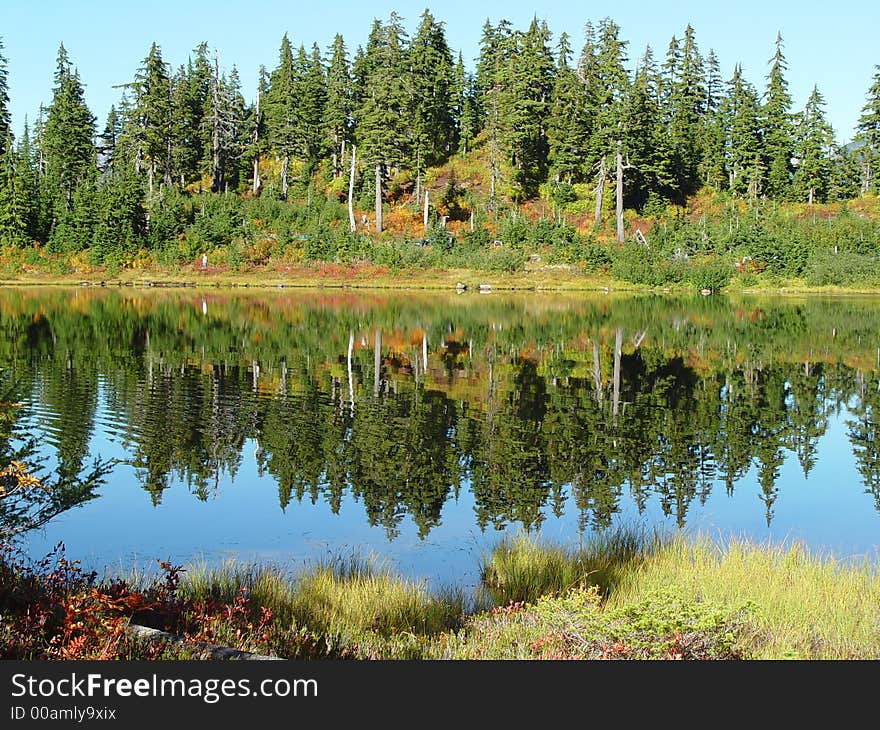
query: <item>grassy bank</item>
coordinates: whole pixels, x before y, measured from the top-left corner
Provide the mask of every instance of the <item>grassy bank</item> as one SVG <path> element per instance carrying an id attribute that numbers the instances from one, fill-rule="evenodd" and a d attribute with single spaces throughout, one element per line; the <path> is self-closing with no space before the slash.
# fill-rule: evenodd
<path id="1" fill-rule="evenodd" d="M 5 658 L 170 658 L 191 656 L 196 642 L 209 642 L 246 651 L 295 658 L 533 659 L 538 658 L 613 659 L 866 659 L 880 656 L 877 606 L 880 582 L 872 564 L 846 564 L 795 545 L 761 545 L 736 540 L 721 547 L 705 538 L 663 537 L 621 530 L 574 548 L 544 543 L 526 536 L 502 542 L 481 560 L 482 585 L 472 599 L 453 588 L 432 594 L 420 583 L 400 577 L 372 561 L 349 557 L 313 565 L 292 576 L 272 566 L 193 566 L 185 571 L 165 564 L 160 578 L 100 579 L 58 556 L 33 566 L 6 549 L 0 567 L 0 654 Z M 177 641 L 133 639 L 126 629 L 129 620 L 169 632 Z"/>
<path id="2" fill-rule="evenodd" d="M 209 267 L 206 271 L 196 267 L 155 267 L 140 269 L 126 269 L 111 273 L 100 270 L 55 273 L 39 270 L 0 274 L 0 286 L 87 286 L 153 288 L 164 287 L 223 288 L 330 288 L 406 290 L 529 291 L 637 292 L 674 293 L 695 292 L 694 287 L 686 283 L 670 283 L 657 286 L 618 279 L 608 274 L 584 272 L 573 266 L 528 267 L 520 272 L 489 272 L 464 269 L 415 269 L 393 270 L 378 266 L 355 266 L 325 265 L 280 268 L 256 267 L 239 270 L 226 270 L 221 267 Z M 880 294 L 880 284 L 818 285 L 799 278 L 757 277 L 732 277 L 728 284 L 712 293 L 835 294 Z"/>

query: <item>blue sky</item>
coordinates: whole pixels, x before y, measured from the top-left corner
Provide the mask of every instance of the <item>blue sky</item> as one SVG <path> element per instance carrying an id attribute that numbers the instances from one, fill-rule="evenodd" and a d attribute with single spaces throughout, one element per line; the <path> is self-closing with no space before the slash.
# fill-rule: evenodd
<path id="1" fill-rule="evenodd" d="M 252 97 L 260 63 L 271 69 L 276 64 L 279 41 L 286 30 L 294 43 L 328 45 L 336 31 L 342 33 L 350 51 L 364 43 L 373 17 L 386 18 L 393 9 L 405 18 L 407 28 L 412 33 L 425 4 L 351 2 L 347 1 L 298 3 L 287 0 L 263 0 L 249 3 L 196 0 L 156 0 L 134 3 L 105 0 L 0 0 L 0 30 L 8 63 L 14 129 L 20 130 L 25 115 L 33 119 L 41 102 L 49 103 L 56 50 L 63 40 L 86 85 L 87 100 L 101 127 L 111 104 L 117 101 L 120 91 L 111 87 L 130 81 L 154 39 L 162 47 L 164 59 L 176 66 L 186 60 L 192 48 L 203 40 L 220 51 L 221 66 L 238 65 L 246 97 Z M 579 51 L 584 22 L 609 15 L 620 24 L 634 60 L 649 42 L 661 58 L 673 34 L 680 37 L 687 23 L 693 24 L 701 51 L 715 48 L 726 80 L 738 61 L 751 81 L 762 90 L 777 30 L 782 31 L 789 66 L 788 77 L 796 108 L 802 106 L 815 82 L 826 99 L 828 116 L 841 142 L 850 140 L 880 55 L 876 37 L 880 21 L 880 3 L 865 1 L 840 3 L 740 1 L 732 8 L 721 10 L 715 3 L 674 1 L 647 4 L 622 0 L 612 3 L 513 0 L 478 3 L 450 0 L 428 6 L 436 17 L 445 22 L 450 46 L 463 52 L 465 63 L 473 68 L 483 21 L 507 18 L 523 29 L 534 15 L 547 21 L 556 38 L 566 30 Z"/>

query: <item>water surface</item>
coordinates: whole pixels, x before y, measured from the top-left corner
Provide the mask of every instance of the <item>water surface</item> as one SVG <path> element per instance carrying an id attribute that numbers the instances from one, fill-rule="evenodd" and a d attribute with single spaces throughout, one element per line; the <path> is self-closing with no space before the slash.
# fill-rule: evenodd
<path id="1" fill-rule="evenodd" d="M 758 298 L 464 294 L 366 293 L 347 290 L 252 291 L 101 289 L 0 289 L 0 366 L 15 385 L 22 427 L 36 436 L 50 467 L 81 472 L 97 457 L 117 460 L 98 498 L 55 519 L 27 542 L 35 557 L 63 540 L 69 556 L 95 567 L 151 566 L 155 559 L 219 561 L 229 557 L 297 564 L 343 550 L 375 551 L 402 572 L 436 583 L 475 581 L 478 556 L 508 532 L 527 530 L 570 543 L 622 522 L 773 540 L 796 539 L 839 555 L 874 555 L 880 523 L 880 464 L 873 407 L 880 402 L 880 299 Z"/>

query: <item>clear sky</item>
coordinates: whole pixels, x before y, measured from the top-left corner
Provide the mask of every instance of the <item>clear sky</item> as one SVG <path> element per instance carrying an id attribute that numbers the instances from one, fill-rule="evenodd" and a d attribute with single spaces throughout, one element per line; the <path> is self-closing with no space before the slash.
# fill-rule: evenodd
<path id="1" fill-rule="evenodd" d="M 462 51 L 466 65 L 472 70 L 484 21 L 505 18 L 524 29 L 533 16 L 546 20 L 556 39 L 563 30 L 572 36 L 575 49 L 579 52 L 584 22 L 610 16 L 621 26 L 633 60 L 650 44 L 661 60 L 672 35 L 681 36 L 686 25 L 692 23 L 701 52 L 714 48 L 721 63 L 723 76 L 727 79 L 738 61 L 748 78 L 762 91 L 777 31 L 783 34 L 789 69 L 787 74 L 796 109 L 802 107 L 814 83 L 826 98 L 828 116 L 841 142 L 850 140 L 880 55 L 877 34 L 880 23 L 880 2 L 868 0 L 840 2 L 741 0 L 723 5 L 705 0 L 641 3 L 624 0 L 608 3 L 520 0 L 473 2 L 447 0 L 427 5 L 383 2 L 260 0 L 245 3 L 220 0 L 153 0 L 134 3 L 115 0 L 0 0 L 0 34 L 5 42 L 14 130 L 19 131 L 26 115 L 33 120 L 41 102 L 49 103 L 56 51 L 63 41 L 86 86 L 87 100 L 101 127 L 111 104 L 117 101 L 121 90 L 112 87 L 130 81 L 153 40 L 160 44 L 165 60 L 175 66 L 185 62 L 192 48 L 202 41 L 219 50 L 222 67 L 238 66 L 246 98 L 253 97 L 259 65 L 274 68 L 281 36 L 286 31 L 295 45 L 317 43 L 326 48 L 337 31 L 343 35 L 350 53 L 365 42 L 373 18 L 386 18 L 393 9 L 404 17 L 407 29 L 412 33 L 425 6 L 445 24 L 451 48 Z"/>

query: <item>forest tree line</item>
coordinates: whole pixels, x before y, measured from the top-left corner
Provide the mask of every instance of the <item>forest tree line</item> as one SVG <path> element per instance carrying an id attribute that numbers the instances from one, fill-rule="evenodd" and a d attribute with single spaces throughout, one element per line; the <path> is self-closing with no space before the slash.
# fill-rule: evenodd
<path id="1" fill-rule="evenodd" d="M 554 39 L 546 23 L 535 20 L 523 31 L 506 21 L 485 24 L 474 71 L 448 46 L 443 23 L 425 10 L 411 38 L 398 14 L 374 21 L 366 43 L 352 53 L 338 34 L 329 48 L 294 46 L 285 33 L 275 69 L 260 68 L 255 99 L 244 99 L 238 68 L 223 69 L 217 52 L 199 43 L 185 63 L 173 68 L 155 42 L 100 127 L 85 101 L 84 82 L 63 44 L 59 49 L 50 102 L 14 137 L 10 120 L 6 63 L 0 44 L 0 241 L 7 245 L 46 244 L 50 251 L 93 251 L 99 261 L 109 252 L 128 257 L 140 248 L 161 249 L 193 223 L 192 196 L 235 193 L 281 200 L 336 194 L 342 220 L 347 197 L 351 229 L 356 229 L 351 200 L 375 202 L 375 227 L 382 230 L 382 203 L 404 185 L 417 210 L 424 200 L 427 170 L 478 150 L 487 167 L 488 189 L 484 207 L 532 199 L 544 189 L 557 204 L 572 200 L 576 185 L 589 185 L 595 194 L 595 223 L 599 223 L 605 194 L 616 195 L 619 241 L 623 206 L 648 215 L 707 186 L 744 200 L 798 201 L 810 204 L 878 192 L 880 153 L 880 65 L 868 91 L 853 143 L 838 145 L 819 88 L 814 88 L 802 109 L 795 109 L 789 89 L 783 39 L 778 35 L 766 78 L 759 86 L 746 79 L 739 64 L 725 81 L 714 51 L 702 52 L 690 25 L 658 55 L 649 47 L 635 54 L 612 19 L 586 24 L 579 52 L 566 32 Z"/>

